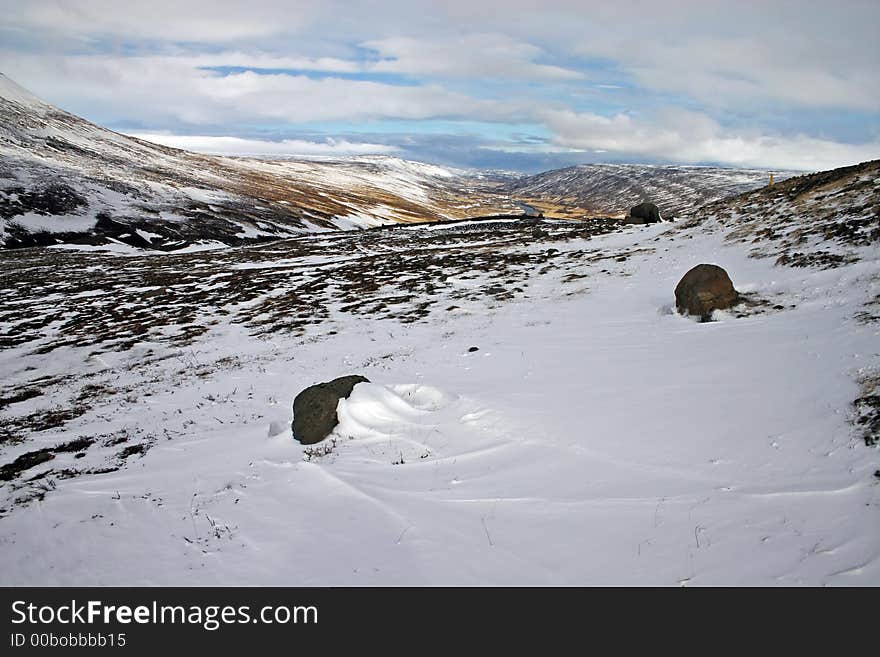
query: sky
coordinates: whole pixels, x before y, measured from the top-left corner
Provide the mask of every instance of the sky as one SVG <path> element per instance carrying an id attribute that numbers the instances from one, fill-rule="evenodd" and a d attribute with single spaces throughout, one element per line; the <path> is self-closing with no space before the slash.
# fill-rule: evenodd
<path id="1" fill-rule="evenodd" d="M 337 156 L 383 154 L 453 166 L 533 172 L 588 162 L 630 162 L 722 165 L 776 169 L 824 170 L 880 157 L 880 2 L 840 0 L 833 2 L 732 1 L 448 0 L 337 1 L 333 0 L 154 0 L 138 4 L 113 0 L 0 0 L 0 71 L 52 104 L 118 131 L 193 150 L 223 154 Z"/>

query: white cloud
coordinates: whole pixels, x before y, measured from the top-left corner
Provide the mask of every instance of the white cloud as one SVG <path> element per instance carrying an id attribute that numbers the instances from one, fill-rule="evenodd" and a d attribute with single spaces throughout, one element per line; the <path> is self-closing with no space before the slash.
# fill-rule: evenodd
<path id="1" fill-rule="evenodd" d="M 876 37 L 880 6 L 876 1 L 842 0 L 833 4 L 787 0 L 730 3 L 723 0 L 679 0 L 673 3 L 644 3 L 633 0 L 618 0 L 593 7 L 584 31 L 569 43 L 575 53 L 611 61 L 642 88 L 685 95 L 710 107 L 734 112 L 762 105 L 820 108 L 843 108 L 873 111 L 880 110 L 880 91 L 876 82 L 876 70 L 880 57 L 880 41 Z"/>
<path id="2" fill-rule="evenodd" d="M 357 73 L 366 70 L 362 62 L 333 57 L 313 57 L 298 55 L 276 55 L 259 51 L 247 52 L 238 50 L 193 55 L 183 54 L 171 58 L 176 64 L 187 65 L 195 68 L 210 67 L 227 67 L 251 69 L 285 69 L 334 73 Z"/>
<path id="3" fill-rule="evenodd" d="M 190 42 L 211 43 L 260 38 L 285 32 L 294 32 L 307 26 L 320 11 L 320 0 L 298 0 L 294 2 L 266 2 L 255 0 L 245 3 L 235 0 L 213 0 L 209 2 L 170 0 L 151 0 L 147 2 L 121 2 L 117 0 L 34 0 L 26 2 L 5 0 L 0 5 L 5 24 L 28 30 L 55 31 L 85 39 L 98 37 L 133 38 Z"/>
<path id="4" fill-rule="evenodd" d="M 826 61 L 817 61 L 817 51 L 822 51 L 825 44 L 791 35 L 778 39 L 774 35 L 761 38 L 746 35 L 733 37 L 711 36 L 683 36 L 679 41 L 649 40 L 634 49 L 622 48 L 619 42 L 606 37 L 591 41 L 580 48 L 581 52 L 615 59 L 639 86 L 663 92 L 682 94 L 714 108 L 723 108 L 731 111 L 771 103 L 801 107 L 824 108 L 834 107 L 873 111 L 880 109 L 880 88 L 876 83 L 875 65 L 865 61 L 854 61 L 838 67 Z M 824 47 L 824 55 L 830 57 L 828 49 Z"/>
<path id="5" fill-rule="evenodd" d="M 348 59 L 340 57 L 316 57 L 301 55 L 281 55 L 258 51 L 233 50 L 198 54 L 182 53 L 173 57 L 176 62 L 196 67 L 234 67 L 256 69 L 285 69 L 331 73 L 400 74 L 423 77 L 503 80 L 575 80 L 584 78 L 583 73 L 571 69 L 535 62 L 545 54 L 541 49 L 533 45 L 496 34 L 469 34 L 440 39 L 399 37 L 362 42 L 359 46 L 373 51 L 378 59 Z"/>
<path id="6" fill-rule="evenodd" d="M 313 156 L 340 156 L 378 154 L 388 154 L 398 151 L 397 147 L 381 144 L 352 142 L 345 140 L 326 139 L 320 142 L 301 140 L 291 140 L 273 141 L 221 136 L 179 135 L 164 133 L 128 133 L 133 137 L 158 144 L 191 151 L 221 155 L 262 156 L 270 155 Z"/>
<path id="7" fill-rule="evenodd" d="M 875 72 L 880 56 L 880 41 L 876 37 L 880 6 L 875 0 L 843 0 L 833 3 L 780 0 L 732 3 L 724 0 L 697 0 L 586 2 L 579 0 L 444 0 L 391 0 L 378 4 L 327 0 L 255 0 L 245 3 L 229 0 L 155 0 L 149 3 L 126 3 L 123 11 L 118 0 L 0 0 L 3 27 L 31 39 L 35 48 L 51 50 L 65 38 L 77 38 L 88 44 L 137 46 L 128 42 L 140 40 L 159 51 L 176 44 L 203 44 L 213 51 L 233 43 L 245 53 L 264 52 L 257 60 L 285 62 L 291 51 L 308 52 L 308 56 L 293 56 L 291 67 L 328 71 L 375 70 L 436 76 L 533 80 L 575 80 L 584 71 L 539 62 L 545 54 L 588 57 L 604 63 L 641 86 L 658 92 L 683 94 L 715 108 L 733 111 L 763 103 L 823 108 L 836 107 L 872 111 L 880 111 L 880 93 Z M 352 43 L 376 48 L 384 59 L 374 62 L 349 61 Z"/>
<path id="8" fill-rule="evenodd" d="M 369 66 L 371 71 L 445 77 L 487 79 L 501 79 L 570 80 L 584 78 L 582 73 L 565 68 L 534 62 L 544 54 L 539 47 L 498 34 L 466 34 L 433 39 L 427 38 L 400 37 L 368 41 L 362 45 L 378 52 L 383 59 Z"/>
<path id="9" fill-rule="evenodd" d="M 563 147 L 600 151 L 637 158 L 647 158 L 665 162 L 706 163 L 807 170 L 824 170 L 880 158 L 880 142 L 854 145 L 800 135 L 782 138 L 775 136 L 726 131 L 709 117 L 694 112 L 668 111 L 659 113 L 655 121 L 638 120 L 625 114 L 606 117 L 590 113 L 578 113 L 567 110 L 547 110 L 541 113 L 548 127 L 554 132 L 553 143 Z"/>
<path id="10" fill-rule="evenodd" d="M 322 0 L 252 0 L 248 4 L 226 0 L 160 0 L 147 4 L 127 3 L 123 12 L 117 0 L 0 0 L 0 38 L 8 45 L 0 55 L 0 69 L 50 102 L 98 121 L 186 131 L 179 124 L 227 126 L 232 134 L 244 123 L 350 122 L 392 119 L 463 119 L 471 121 L 544 122 L 555 136 L 553 148 L 577 148 L 665 160 L 708 161 L 814 169 L 877 157 L 880 99 L 875 70 L 880 59 L 880 41 L 876 37 L 880 6 L 875 0 L 732 2 L 720 0 L 697 0 L 586 2 L 579 0 L 389 0 L 380 4 Z M 234 74 L 223 76 L 204 67 L 225 67 L 319 71 L 327 76 Z M 409 87 L 340 77 L 361 72 L 410 75 L 415 83 Z M 804 134 L 790 136 L 761 134 L 749 128 L 755 124 L 782 126 L 789 116 Z M 629 109 L 609 118 L 590 111 L 593 107 L 625 107 Z M 490 81 L 493 97 L 507 88 L 507 97 L 488 101 L 478 82 Z M 827 137 L 829 131 L 868 143 L 849 144 Z M 698 108 L 696 113 L 657 110 L 662 106 Z M 724 129 L 707 116 L 724 117 Z"/>
<path id="11" fill-rule="evenodd" d="M 835 2 L 805 2 L 801 0 L 780 0 L 733 2 L 729 0 L 692 0 L 588 2 L 581 0 L 500 0 L 494 1 L 444 0 L 441 18 L 434 19 L 445 27 L 467 31 L 474 26 L 565 55 L 577 55 L 655 92 L 684 94 L 710 106 L 733 112 L 762 105 L 880 111 L 880 87 L 875 83 L 880 50 L 877 27 L 880 22 L 880 4 L 875 0 L 839 0 Z M 419 37 L 439 29 L 425 25 L 419 33 L 413 25 L 409 36 Z"/>
<path id="12" fill-rule="evenodd" d="M 225 75 L 197 67 L 212 59 L 179 57 L 45 56 L 18 55 L 0 52 L 1 70 L 48 101 L 66 109 L 105 121 L 112 117 L 149 124 L 174 123 L 213 125 L 254 121 L 295 123 L 319 121 L 359 121 L 377 119 L 417 119 L 479 116 L 491 120 L 515 119 L 526 111 L 521 103 L 475 99 L 464 94 L 448 90 L 437 84 L 402 86 L 370 81 L 329 77 L 315 80 L 304 75 L 260 74 L 249 71 Z"/>

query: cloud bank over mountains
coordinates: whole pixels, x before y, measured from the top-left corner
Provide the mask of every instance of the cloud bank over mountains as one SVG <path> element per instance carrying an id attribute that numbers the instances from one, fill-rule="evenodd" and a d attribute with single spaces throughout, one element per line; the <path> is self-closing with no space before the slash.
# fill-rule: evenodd
<path id="1" fill-rule="evenodd" d="M 152 2 L 148 7 L 93 0 L 15 2 L 0 0 L 0 70 L 52 103 L 123 132 L 154 135 L 195 149 L 248 154 L 265 147 L 265 154 L 352 154 L 389 152 L 456 165 L 532 169 L 584 161 L 648 161 L 821 169 L 880 157 L 880 89 L 876 83 L 880 46 L 875 34 L 880 8 L 875 2 L 812 3 L 622 2 L 379 2 Z"/>

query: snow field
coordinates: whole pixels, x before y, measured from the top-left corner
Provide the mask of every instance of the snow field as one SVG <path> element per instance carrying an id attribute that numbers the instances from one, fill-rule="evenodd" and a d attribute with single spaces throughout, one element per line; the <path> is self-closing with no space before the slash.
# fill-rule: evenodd
<path id="1" fill-rule="evenodd" d="M 831 270 L 780 268 L 711 232 L 683 239 L 656 225 L 594 239 L 596 249 L 643 248 L 625 262 L 583 263 L 584 281 L 574 294 L 551 275 L 535 278 L 524 299 L 492 307 L 472 306 L 410 324 L 333 314 L 334 335 L 250 337 L 241 326 L 220 323 L 191 350 L 194 361 L 206 365 L 235 357 L 235 365 L 215 368 L 210 376 L 151 385 L 150 394 L 118 411 L 90 412 L 63 437 L 136 426 L 166 438 L 118 472 L 59 481 L 56 490 L 2 519 L 3 584 L 395 585 L 442 584 L 859 585 L 880 583 L 877 451 L 866 447 L 850 425 L 850 402 L 859 395 L 856 374 L 877 366 L 877 327 L 855 321 L 853 314 L 877 287 L 878 258 Z M 701 261 L 724 265 L 737 287 L 786 308 L 742 317 L 720 312 L 713 323 L 699 324 L 672 310 L 672 290 L 684 271 Z M 363 374 L 370 379 L 339 404 L 340 423 L 326 443 L 306 449 L 291 438 L 291 401 L 299 389 L 346 374 Z M 143 377 L 163 375 L 174 359 L 152 363 Z M 79 369 L 74 349 L 66 368 Z"/>

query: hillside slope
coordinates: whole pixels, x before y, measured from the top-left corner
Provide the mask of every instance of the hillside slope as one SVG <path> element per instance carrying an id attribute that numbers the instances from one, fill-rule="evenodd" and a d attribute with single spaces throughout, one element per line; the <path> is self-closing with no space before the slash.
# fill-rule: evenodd
<path id="1" fill-rule="evenodd" d="M 428 221 L 521 211 L 501 197 L 477 188 L 480 183 L 454 170 L 390 157 L 365 157 L 333 162 L 284 160 L 272 161 L 202 155 L 174 149 L 115 133 L 51 106 L 0 74 L 0 245 L 9 247 L 66 242 L 101 244 L 118 241 L 135 247 L 171 250 L 201 242 L 231 244 L 270 239 L 318 230 L 365 227 L 397 222 Z"/>
<path id="2" fill-rule="evenodd" d="M 693 213 L 693 218 L 680 227 L 685 228 L 701 224 L 705 230 L 724 230 L 727 240 L 749 244 L 753 257 L 774 257 L 782 264 L 831 268 L 860 260 L 866 248 L 871 254 L 880 240 L 880 159 L 856 165 L 792 178 L 772 187 L 767 187 L 703 206 Z"/>
<path id="3" fill-rule="evenodd" d="M 516 180 L 504 186 L 505 191 L 545 211 L 548 216 L 579 218 L 586 216 L 623 216 L 629 208 L 643 201 L 655 202 L 665 217 L 682 215 L 705 203 L 766 185 L 769 180 L 769 172 L 764 170 L 742 169 L 696 166 L 617 164 L 588 164 L 550 171 Z M 782 180 L 792 172 L 775 172 L 775 180 Z"/>

